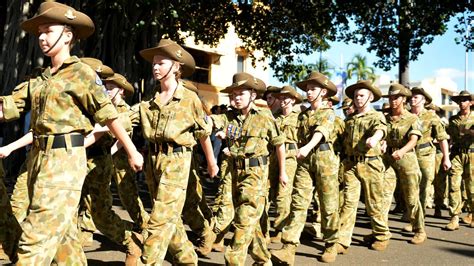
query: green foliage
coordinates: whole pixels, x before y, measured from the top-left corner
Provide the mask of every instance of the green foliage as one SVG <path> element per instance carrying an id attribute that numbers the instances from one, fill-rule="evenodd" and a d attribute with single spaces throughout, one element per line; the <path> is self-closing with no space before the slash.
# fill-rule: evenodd
<path id="1" fill-rule="evenodd" d="M 351 79 L 355 73 L 357 80 L 370 80 L 374 81 L 376 77 L 374 68 L 370 66 L 368 66 L 366 57 L 359 54 L 356 54 L 352 60 L 348 63 L 346 67 L 347 75 L 347 79 Z"/>

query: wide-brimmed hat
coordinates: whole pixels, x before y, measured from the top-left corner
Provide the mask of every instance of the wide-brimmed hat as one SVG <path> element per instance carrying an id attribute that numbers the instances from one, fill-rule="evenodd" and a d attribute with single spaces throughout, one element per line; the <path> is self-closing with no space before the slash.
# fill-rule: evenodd
<path id="1" fill-rule="evenodd" d="M 351 98 L 345 98 L 342 102 L 341 106 L 339 107 L 338 108 L 338 109 L 342 109 L 344 110 L 350 108 L 352 106 L 353 102 Z"/>
<path id="2" fill-rule="evenodd" d="M 288 95 L 294 98 L 295 99 L 295 103 L 300 103 L 303 101 L 303 97 L 291 86 L 287 85 L 281 88 L 280 92 L 278 92 L 274 94 L 275 96 L 284 95 Z"/>
<path id="3" fill-rule="evenodd" d="M 330 101 L 334 104 L 332 105 L 336 105 L 340 103 L 340 98 L 336 95 L 332 95 L 334 96 L 329 97 L 329 101 Z"/>
<path id="4" fill-rule="evenodd" d="M 267 95 L 271 93 L 276 93 L 280 92 L 282 88 L 280 87 L 275 86 L 271 85 L 269 86 L 267 86 L 266 89 L 263 94 L 262 98 L 265 100 L 266 100 Z"/>
<path id="5" fill-rule="evenodd" d="M 321 88 L 327 89 L 327 97 L 330 97 L 336 94 L 337 94 L 337 88 L 334 83 L 329 80 L 329 78 L 322 74 L 316 71 L 312 71 L 309 76 L 304 80 L 296 83 L 297 86 L 304 91 L 308 90 L 307 89 L 307 85 L 310 84 L 314 84 L 320 87 Z"/>
<path id="6" fill-rule="evenodd" d="M 32 34 L 37 35 L 39 34 L 38 27 L 39 25 L 55 23 L 60 24 L 65 24 L 70 26 L 74 29 L 75 37 L 79 39 L 84 39 L 92 35 L 95 29 L 93 21 L 85 14 L 67 5 L 55 2 L 43 2 L 40 6 L 37 15 L 21 23 L 21 28 L 25 31 Z"/>
<path id="7" fill-rule="evenodd" d="M 462 99 L 468 99 L 472 101 L 474 99 L 472 93 L 471 95 L 468 91 L 464 90 L 462 91 L 457 95 L 451 96 L 450 98 L 455 102 L 457 102 Z"/>
<path id="8" fill-rule="evenodd" d="M 81 62 L 82 62 L 88 65 L 98 74 L 101 79 L 105 79 L 113 76 L 114 75 L 114 71 L 109 67 L 105 65 L 104 65 L 102 61 L 98 59 L 90 57 L 82 57 L 84 58 L 80 58 Z"/>
<path id="9" fill-rule="evenodd" d="M 386 94 L 381 97 L 389 98 L 387 97 L 398 95 L 407 97 L 411 97 L 412 95 L 411 91 L 408 88 L 401 84 L 397 83 L 394 83 L 390 85 L 387 96 Z"/>
<path id="10" fill-rule="evenodd" d="M 220 92 L 226 93 L 230 93 L 235 89 L 246 89 L 255 90 L 258 94 L 263 95 L 263 94 L 266 90 L 266 86 L 264 82 L 260 79 L 254 77 L 250 74 L 243 72 L 239 73 L 235 73 L 233 77 L 233 81 L 232 85 L 228 86 Z"/>
<path id="11" fill-rule="evenodd" d="M 194 84 L 192 81 L 186 80 L 182 80 L 182 83 L 184 87 L 188 89 L 197 93 L 198 93 L 198 89 Z"/>
<path id="12" fill-rule="evenodd" d="M 153 63 L 153 57 L 156 55 L 160 55 L 175 61 L 181 63 L 182 69 L 182 76 L 183 78 L 191 76 L 194 72 L 195 68 L 195 61 L 192 55 L 179 45 L 175 42 L 169 39 L 161 39 L 157 46 L 152 48 L 148 48 L 140 51 L 140 55 L 148 62 Z"/>
<path id="13" fill-rule="evenodd" d="M 418 94 L 423 95 L 425 98 L 425 104 L 430 104 L 432 102 L 432 98 L 423 88 L 419 87 L 413 87 L 411 90 L 411 94 L 413 95 Z"/>
<path id="14" fill-rule="evenodd" d="M 110 77 L 105 79 L 106 82 L 112 82 L 116 83 L 119 87 L 123 88 L 125 92 L 129 95 L 133 95 L 134 91 L 134 88 L 127 80 L 123 75 L 116 73 L 114 73 L 114 75 Z"/>
<path id="15" fill-rule="evenodd" d="M 345 89 L 345 93 L 348 97 L 352 99 L 354 98 L 354 94 L 357 89 L 365 89 L 369 90 L 373 93 L 374 97 L 373 101 L 371 102 L 375 102 L 377 101 L 382 97 L 381 92 L 379 88 L 374 85 L 373 85 L 372 81 L 368 80 L 359 80 L 358 82 L 350 86 L 349 86 Z"/>

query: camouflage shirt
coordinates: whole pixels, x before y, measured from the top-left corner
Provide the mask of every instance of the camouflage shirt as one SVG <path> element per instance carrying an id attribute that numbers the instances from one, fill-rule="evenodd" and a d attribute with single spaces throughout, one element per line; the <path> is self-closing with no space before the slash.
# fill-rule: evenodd
<path id="1" fill-rule="evenodd" d="M 388 128 L 386 142 L 387 140 L 387 146 L 393 148 L 401 148 L 407 144 L 411 135 L 416 135 L 420 138 L 422 136 L 421 131 L 422 127 L 421 122 L 416 115 L 413 114 L 404 109 L 401 114 L 396 120 L 391 115 L 387 115 Z"/>
<path id="2" fill-rule="evenodd" d="M 422 137 L 418 141 L 419 145 L 420 144 L 428 143 L 433 141 L 433 139 L 437 139 L 438 141 L 447 140 L 448 136 L 446 132 L 445 127 L 438 116 L 434 113 L 425 109 L 424 108 L 418 116 L 421 123 L 421 129 Z"/>
<path id="3" fill-rule="evenodd" d="M 330 137 L 330 142 L 334 144 L 334 149 L 336 153 L 341 153 L 343 150 L 343 136 L 344 132 L 345 124 L 344 120 L 340 117 L 336 116 L 334 124 L 334 128 L 333 132 Z"/>
<path id="4" fill-rule="evenodd" d="M 299 114 L 300 113 L 295 110 L 294 109 L 291 113 L 286 116 L 281 112 L 278 112 L 275 117 L 276 123 L 281 132 L 285 134 L 286 140 L 285 138 L 285 143 L 297 143 L 298 141 L 298 118 Z"/>
<path id="5" fill-rule="evenodd" d="M 141 125 L 144 138 L 148 141 L 154 143 L 164 143 L 166 142 L 175 143 L 181 146 L 192 147 L 197 144 L 197 139 L 210 135 L 212 129 L 210 124 L 209 124 L 201 102 L 196 93 L 185 88 L 180 81 L 178 86 L 169 102 L 165 104 L 162 104 L 159 97 L 155 96 L 152 100 L 142 102 L 132 106 L 130 113 L 130 119 L 133 126 Z"/>
<path id="6" fill-rule="evenodd" d="M 249 158 L 269 155 L 268 144 L 275 146 L 285 143 L 285 134 L 281 134 L 274 119 L 268 115 L 268 112 L 256 106 L 252 103 L 249 113 L 245 116 L 241 114 L 238 110 L 230 110 L 223 114 L 217 115 L 211 115 L 214 125 L 216 129 L 225 131 L 229 149 L 233 158 Z"/>
<path id="7" fill-rule="evenodd" d="M 17 86 L 10 97 L 2 97 L 0 100 L 4 102 L 4 107 L 5 117 L 11 119 L 19 119 L 19 114 L 31 110 L 31 128 L 36 135 L 62 134 L 74 132 L 85 134 L 89 132 L 93 129 L 91 118 L 104 125 L 107 120 L 117 118 L 117 113 L 106 93 L 101 81 L 94 70 L 87 65 L 81 62 L 75 55 L 65 60 L 56 73 L 51 73 L 50 68 L 46 68 L 42 73 Z"/>
<path id="8" fill-rule="evenodd" d="M 372 109 L 366 113 L 362 114 L 354 114 L 346 118 L 344 137 L 343 141 L 345 154 L 349 156 L 378 156 L 382 155 L 380 144 L 380 142 L 374 147 L 370 148 L 366 145 L 366 141 L 375 134 L 377 130 L 382 130 L 385 136 L 387 132 L 387 125 L 386 120 L 383 114 Z"/>
<path id="9" fill-rule="evenodd" d="M 469 134 L 465 134 L 461 133 L 461 129 L 464 128 L 469 129 L 473 129 L 472 127 L 474 123 L 474 112 L 471 111 L 468 116 L 462 117 L 459 113 L 453 116 L 449 120 L 449 124 L 447 130 L 451 138 L 453 145 L 453 150 L 457 149 L 474 148 L 473 141 L 474 137 Z"/>
<path id="10" fill-rule="evenodd" d="M 133 131 L 132 122 L 131 124 L 130 116 L 129 111 L 130 113 L 130 107 L 123 99 L 117 104 L 116 109 L 119 114 L 118 113 L 118 118 L 121 125 L 122 125 L 129 135 L 131 135 Z"/>
<path id="11" fill-rule="evenodd" d="M 319 132 L 323 135 L 323 139 L 321 139 L 320 143 L 330 143 L 335 139 L 330 137 L 334 134 L 334 125 L 336 117 L 334 110 L 323 104 L 324 105 L 316 110 L 309 108 L 302 112 L 299 116 L 298 137 L 299 137 L 300 147 L 306 145 L 312 138 L 315 133 Z"/>

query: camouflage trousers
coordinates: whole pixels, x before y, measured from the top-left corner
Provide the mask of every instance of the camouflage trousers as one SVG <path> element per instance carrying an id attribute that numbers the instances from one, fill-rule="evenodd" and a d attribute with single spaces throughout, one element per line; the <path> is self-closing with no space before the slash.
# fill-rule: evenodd
<path id="1" fill-rule="evenodd" d="M 384 178 L 383 187 L 383 191 L 384 205 L 383 210 L 384 218 L 387 222 L 388 225 L 388 217 L 389 213 L 392 203 L 394 192 L 396 188 L 397 182 L 397 176 L 395 170 L 391 167 L 390 166 L 390 162 L 388 161 L 386 156 L 383 156 L 384 166 L 385 164 L 385 170 L 383 174 Z"/>
<path id="2" fill-rule="evenodd" d="M 234 234 L 230 246 L 226 247 L 225 256 L 226 265 L 244 265 L 248 252 L 257 264 L 262 264 L 270 261 L 271 255 L 268 251 L 266 241 L 262 233 L 259 221 L 264 211 L 265 205 L 265 198 L 267 193 L 268 165 L 261 165 L 252 167 L 248 166 L 235 168 L 235 159 L 232 160 L 233 167 L 232 176 L 234 184 L 235 214 L 234 222 L 235 228 Z"/>
<path id="3" fill-rule="evenodd" d="M 183 210 L 183 221 L 190 227 L 193 232 L 197 233 L 201 237 L 211 231 L 210 223 L 212 216 L 212 212 L 209 208 L 205 197 L 197 170 L 198 168 L 197 161 L 193 155 L 193 159 L 191 163 L 191 169 L 187 188 L 186 193 L 186 198 Z"/>
<path id="4" fill-rule="evenodd" d="M 437 208 L 441 208 L 444 204 L 445 200 L 447 197 L 447 173 L 448 172 L 443 169 L 442 164 L 443 155 L 440 151 L 436 153 L 435 158 L 435 178 L 433 183 L 434 185 L 434 201 L 435 205 Z"/>
<path id="5" fill-rule="evenodd" d="M 339 160 L 332 150 L 323 151 L 317 150 L 311 153 L 299 164 L 295 174 L 289 220 L 289 223 L 284 227 L 282 237 L 282 243 L 298 245 L 300 236 L 305 224 L 307 211 L 313 195 L 313 186 L 317 190 L 319 199 L 321 216 L 321 229 L 323 236 L 323 240 L 327 243 L 336 243 L 338 239 L 339 223 L 339 191 L 338 170 Z"/>
<path id="6" fill-rule="evenodd" d="M 345 247 L 349 247 L 351 243 L 351 239 L 356 219 L 357 209 L 359 202 L 362 186 L 364 190 L 365 202 L 367 213 L 371 220 L 372 234 L 378 241 L 385 241 L 391 239 L 391 234 L 389 230 L 386 212 L 387 208 L 386 197 L 387 192 L 384 192 L 385 176 L 386 169 L 381 157 L 368 157 L 361 161 L 355 162 L 348 159 L 344 160 L 344 202 L 340 214 L 340 218 L 339 243 Z"/>
<path id="7" fill-rule="evenodd" d="M 30 152 L 30 158 L 28 166 L 28 187 L 30 202 L 26 219 L 22 223 L 23 232 L 19 241 L 18 256 L 19 260 L 17 265 L 50 265 L 53 260 L 59 265 L 86 265 L 87 261 L 78 238 L 77 216 L 78 206 L 81 194 L 81 190 L 86 174 L 86 156 L 84 147 L 72 147 L 52 149 L 53 137 L 48 137 L 45 150 L 40 150 L 36 143 Z"/>
<path id="8" fill-rule="evenodd" d="M 88 172 L 83 188 L 82 202 L 86 212 L 91 214 L 81 218 L 80 228 L 84 231 L 94 232 L 95 227 L 109 239 L 119 244 L 125 245 L 131 240 L 133 224 L 120 218 L 112 209 L 113 204 L 112 202 L 113 198 L 110 189 L 110 184 L 113 172 L 113 165 L 111 155 L 108 154 L 104 155 L 90 157 L 87 162 Z M 92 217 L 93 224 L 87 218 Z M 91 224 L 95 225 L 92 229 Z"/>
<path id="9" fill-rule="evenodd" d="M 129 214 L 134 223 L 138 225 L 142 230 L 148 225 L 149 215 L 144 208 L 143 204 L 139 196 L 135 173 L 131 169 L 128 162 L 128 157 L 125 151 L 122 149 L 115 153 L 112 157 L 114 168 L 114 172 L 113 174 L 115 183 L 116 183 L 119 196 L 122 204 Z"/>
<path id="10" fill-rule="evenodd" d="M 11 261 L 14 261 L 16 256 L 16 250 L 19 238 L 21 234 L 21 227 L 12 213 L 12 210 L 6 188 L 4 184 L 3 178 L 4 178 L 3 172 L 3 168 L 0 160 L 0 171 L 1 169 L 0 178 L 0 239 L 0 243 L 5 253 L 9 257 Z"/>
<path id="11" fill-rule="evenodd" d="M 276 214 L 274 222 L 274 227 L 276 231 L 281 231 L 285 225 L 289 223 L 289 217 L 291 208 L 293 185 L 295 177 L 297 166 L 297 161 L 295 156 L 288 156 L 285 160 L 286 173 L 288 177 L 288 181 L 286 186 L 282 186 L 279 181 L 278 175 L 273 179 L 272 179 L 274 183 L 273 186 L 276 192 L 273 200 L 275 204 L 276 210 Z"/>
<path id="12" fill-rule="evenodd" d="M 216 197 L 215 204 L 215 208 L 213 220 L 214 228 L 214 232 L 222 237 L 228 230 L 234 218 L 235 210 L 234 212 L 233 191 L 233 183 L 232 176 L 233 168 L 232 170 L 233 165 L 228 163 L 231 159 L 227 158 L 222 161 L 220 169 L 220 183 Z"/>
<path id="13" fill-rule="evenodd" d="M 420 188 L 421 172 L 417 160 L 417 154 L 413 151 L 408 151 L 401 159 L 397 161 L 390 158 L 386 159 L 390 162 L 391 167 L 394 169 L 397 176 L 400 181 L 403 198 L 406 205 L 407 213 L 414 232 L 423 231 L 425 226 L 423 209 L 420 200 Z"/>
<path id="14" fill-rule="evenodd" d="M 167 154 L 160 152 L 156 154 L 149 154 L 147 158 L 146 167 L 146 179 L 153 202 L 152 210 L 147 228 L 145 230 L 148 235 L 147 239 L 145 240 L 143 254 L 141 259 L 143 263 L 162 265 L 167 251 L 172 255 L 174 264 L 192 264 L 197 265 L 197 255 L 194 250 L 192 243 L 188 240 L 181 216 L 186 196 L 186 190 L 190 174 L 192 155 L 192 151 L 176 152 L 175 154 L 171 148 Z"/>
<path id="15" fill-rule="evenodd" d="M 425 148 L 419 149 L 416 150 L 416 154 L 418 161 L 419 167 L 421 171 L 421 180 L 419 188 L 419 192 L 420 192 L 419 196 L 422 210 L 424 215 L 427 204 L 432 200 L 432 185 L 434 180 L 435 174 L 435 159 L 436 151 L 435 147 L 430 146 Z"/>
<path id="16" fill-rule="evenodd" d="M 28 194 L 28 179 L 27 162 L 30 160 L 28 156 L 25 161 L 22 165 L 14 187 L 12 195 L 10 200 L 13 214 L 20 223 L 26 218 L 28 207 L 30 202 Z"/>
<path id="17" fill-rule="evenodd" d="M 457 215 L 461 214 L 463 205 L 462 207 L 461 183 L 464 179 L 464 184 L 467 194 L 467 204 L 472 214 L 474 211 L 474 152 L 467 153 L 469 152 L 462 153 L 458 152 L 459 153 L 453 153 L 451 159 L 452 167 L 449 171 L 448 175 L 449 185 L 449 211 L 451 216 Z"/>

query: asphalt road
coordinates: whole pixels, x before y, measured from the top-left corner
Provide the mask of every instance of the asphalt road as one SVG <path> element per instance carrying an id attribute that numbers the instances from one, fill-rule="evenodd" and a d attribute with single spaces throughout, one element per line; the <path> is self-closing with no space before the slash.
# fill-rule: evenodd
<path id="1" fill-rule="evenodd" d="M 408 243 L 413 234 L 402 232 L 405 223 L 400 221 L 400 214 L 394 215 L 390 213 L 390 228 L 393 235 L 387 250 L 379 252 L 368 249 L 361 240 L 363 236 L 370 233 L 370 221 L 364 214 L 363 205 L 360 205 L 357 222 L 353 237 L 353 242 L 348 255 L 339 255 L 334 265 L 474 265 L 474 229 L 462 223 L 460 230 L 450 232 L 441 230 L 449 220 L 447 210 L 442 211 L 445 218 L 439 219 L 432 216 L 434 209 L 427 209 L 426 228 L 428 239 L 424 244 L 417 246 Z M 98 232 L 95 232 L 93 246 L 85 248 L 85 250 L 89 265 L 123 265 L 125 254 L 123 248 L 111 242 Z M 314 265 L 320 263 L 318 259 L 324 248 L 324 244 L 320 239 L 316 239 L 306 234 L 302 234 L 301 243 L 297 250 L 296 265 Z M 224 265 L 224 253 L 212 252 L 208 257 L 199 259 L 199 265 Z M 121 207 L 116 194 L 114 200 L 114 209 L 123 219 L 129 219 L 128 214 Z M 278 249 L 282 244 L 270 244 L 269 249 Z M 229 243 L 233 233 L 229 233 L 226 237 L 225 244 Z M 247 265 L 252 265 L 252 259 L 248 255 Z M 0 260 L 0 265 L 8 262 Z M 172 265 L 166 261 L 164 265 Z M 146 199 L 144 204 L 149 205 Z M 190 238 L 194 235 L 189 232 Z"/>

